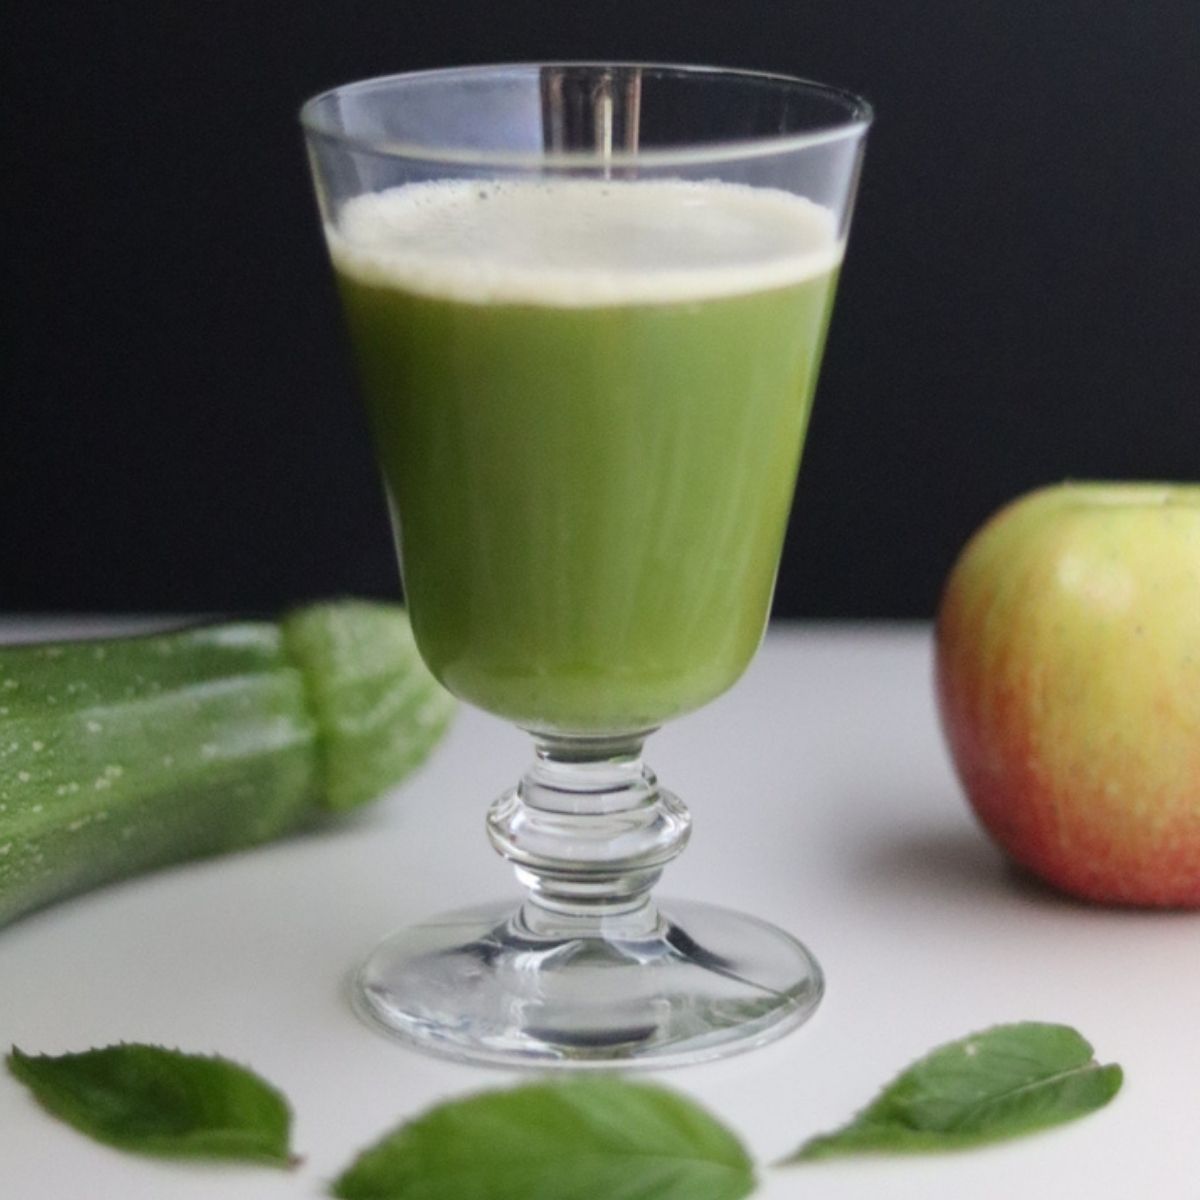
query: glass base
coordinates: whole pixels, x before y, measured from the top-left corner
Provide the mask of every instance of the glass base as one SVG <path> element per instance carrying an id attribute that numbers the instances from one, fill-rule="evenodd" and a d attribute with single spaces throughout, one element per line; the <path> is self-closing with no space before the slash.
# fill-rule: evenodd
<path id="1" fill-rule="evenodd" d="M 823 977 L 817 962 L 800 942 L 763 920 L 694 902 L 666 902 L 662 913 L 645 897 L 623 911 L 610 911 L 581 933 L 579 918 L 527 901 L 515 914 L 509 904 L 451 913 L 393 935 L 370 956 L 354 980 L 355 1008 L 375 1028 L 432 1053 L 462 1061 L 531 1067 L 654 1067 L 704 1061 L 744 1051 L 782 1036 L 811 1016 L 823 993 Z"/>

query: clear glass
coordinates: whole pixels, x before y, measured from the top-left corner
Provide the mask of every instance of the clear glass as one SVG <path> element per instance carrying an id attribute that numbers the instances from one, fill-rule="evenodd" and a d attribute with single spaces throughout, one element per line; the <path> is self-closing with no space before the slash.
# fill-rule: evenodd
<path id="1" fill-rule="evenodd" d="M 689 837 L 689 813 L 641 761 L 648 733 L 727 690 L 750 663 L 765 626 L 871 112 L 862 100 L 837 90 L 786 77 L 700 68 L 613 64 L 548 64 L 466 68 L 368 80 L 316 96 L 302 111 L 316 189 L 397 532 L 406 597 L 420 653 L 452 693 L 531 732 L 537 757 L 518 785 L 490 807 L 487 833 L 528 891 L 524 903 L 446 915 L 389 937 L 359 971 L 358 1008 L 380 1029 L 455 1059 L 547 1066 L 661 1064 L 709 1059 L 773 1039 L 810 1016 L 822 993 L 821 970 L 800 941 L 765 922 L 706 905 L 655 903 L 650 890 Z"/>

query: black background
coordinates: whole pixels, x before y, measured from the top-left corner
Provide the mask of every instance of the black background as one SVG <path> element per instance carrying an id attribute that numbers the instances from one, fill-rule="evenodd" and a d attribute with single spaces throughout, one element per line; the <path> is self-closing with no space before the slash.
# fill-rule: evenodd
<path id="1" fill-rule="evenodd" d="M 0 443 L 0 607 L 9 611 L 262 610 L 329 593 L 393 594 L 397 585 L 386 521 L 346 358 L 294 113 L 308 94 L 364 75 L 480 60 L 635 58 L 716 63 L 786 71 L 853 88 L 873 100 L 878 114 L 778 590 L 778 613 L 814 616 L 927 616 L 964 537 L 991 510 L 1023 489 L 1066 477 L 1198 478 L 1200 467 L 1200 9 L 1195 0 L 857 0 L 430 3 L 325 1 L 79 4 L 9 0 L 5 13 L 6 376 Z"/>

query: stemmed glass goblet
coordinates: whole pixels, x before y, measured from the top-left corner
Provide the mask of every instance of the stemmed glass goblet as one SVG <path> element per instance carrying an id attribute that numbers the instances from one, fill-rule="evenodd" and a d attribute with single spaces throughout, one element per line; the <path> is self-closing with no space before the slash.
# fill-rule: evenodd
<path id="1" fill-rule="evenodd" d="M 397 532 L 407 604 L 420 653 L 450 692 L 531 732 L 537 757 L 518 785 L 490 807 L 487 833 L 528 890 L 523 903 L 442 916 L 388 938 L 365 963 L 356 982 L 358 1006 L 378 1027 L 451 1057 L 505 1063 L 589 1065 L 699 1061 L 774 1038 L 809 1016 L 822 994 L 821 970 L 802 944 L 766 922 L 701 903 L 656 904 L 650 889 L 689 837 L 689 813 L 642 763 L 643 740 L 657 727 L 721 695 L 749 665 L 765 626 L 870 116 L 866 103 L 842 91 L 777 75 L 649 65 L 546 64 L 464 68 L 366 80 L 316 96 L 302 111 L 318 198 Z"/>

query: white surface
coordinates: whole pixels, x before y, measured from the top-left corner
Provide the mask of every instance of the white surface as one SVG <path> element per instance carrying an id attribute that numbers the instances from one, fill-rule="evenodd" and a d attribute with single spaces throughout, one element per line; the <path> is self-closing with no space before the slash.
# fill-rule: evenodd
<path id="1" fill-rule="evenodd" d="M 1200 1188 L 1200 914 L 1108 911 L 1067 902 L 1013 875 L 975 829 L 945 759 L 932 705 L 929 634 L 923 627 L 812 627 L 773 631 L 747 677 L 721 701 L 653 737 L 648 759 L 695 813 L 694 841 L 667 873 L 664 892 L 736 906 L 779 923 L 805 939 L 826 968 L 830 989 L 814 1020 L 778 1043 L 725 1062 L 649 1075 L 696 1098 L 737 1131 L 764 1164 L 854 1114 L 893 1073 L 937 1044 L 996 1022 L 1033 1019 L 1072 1023 L 1127 1072 L 1125 1088 L 1110 1107 L 1077 1123 L 1015 1143 L 950 1156 L 836 1162 L 763 1172 L 759 1199 L 900 1200 L 1051 1198 L 1194 1200 Z M 254 1200 L 318 1196 L 360 1147 L 434 1102 L 515 1081 L 517 1074 L 446 1064 L 384 1040 L 357 1022 L 341 993 L 345 972 L 383 933 L 420 916 L 518 890 L 482 833 L 484 807 L 525 766 L 523 736 L 475 712 L 464 711 L 432 761 L 397 794 L 335 831 L 121 885 L 59 906 L 0 931 L 0 1044 L 51 1054 L 134 1039 L 222 1053 L 250 1064 L 285 1090 L 296 1108 L 295 1146 L 307 1159 L 299 1171 L 169 1164 L 130 1157 L 92 1143 L 44 1114 L 13 1079 L 0 1075 L 0 1193 L 15 1200 Z"/>

